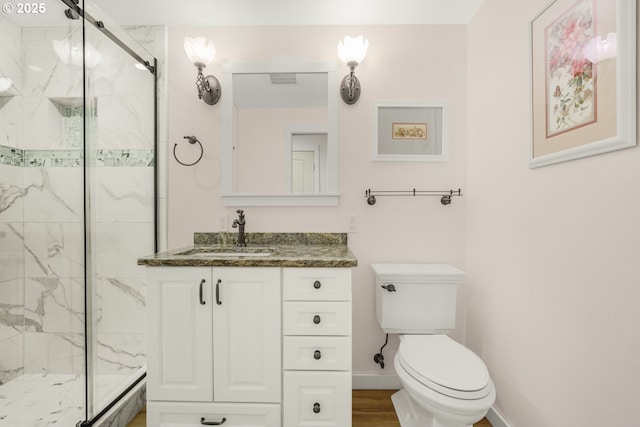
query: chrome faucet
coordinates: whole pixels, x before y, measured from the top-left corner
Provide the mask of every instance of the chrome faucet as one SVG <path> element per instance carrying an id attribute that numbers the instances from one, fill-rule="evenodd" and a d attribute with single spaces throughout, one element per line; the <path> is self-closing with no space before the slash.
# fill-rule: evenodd
<path id="1" fill-rule="evenodd" d="M 245 218 L 244 211 L 240 209 L 236 211 L 239 215 L 238 219 L 235 219 L 232 224 L 232 228 L 238 228 L 238 238 L 236 246 L 241 247 L 246 247 L 245 232 L 245 226 L 246 222 Z"/>

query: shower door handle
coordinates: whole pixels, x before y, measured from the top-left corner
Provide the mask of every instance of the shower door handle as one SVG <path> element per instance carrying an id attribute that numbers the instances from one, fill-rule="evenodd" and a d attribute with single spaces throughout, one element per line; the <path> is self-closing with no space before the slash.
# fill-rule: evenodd
<path id="1" fill-rule="evenodd" d="M 202 279 L 199 286 L 199 300 L 201 305 L 205 305 L 207 303 L 204 301 L 203 292 L 203 286 L 206 282 L 206 280 L 204 279 Z"/>

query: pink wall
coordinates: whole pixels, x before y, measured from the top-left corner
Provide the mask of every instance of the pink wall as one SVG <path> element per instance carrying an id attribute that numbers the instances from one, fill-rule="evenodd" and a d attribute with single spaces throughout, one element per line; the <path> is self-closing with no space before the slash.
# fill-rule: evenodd
<path id="1" fill-rule="evenodd" d="M 220 198 L 220 144 L 222 129 L 220 106 L 208 106 L 197 99 L 194 83 L 196 71 L 185 56 L 182 46 L 184 36 L 202 35 L 213 40 L 218 52 L 215 61 L 205 71 L 222 78 L 222 63 L 240 61 L 262 62 L 272 60 L 339 61 L 335 47 L 344 35 L 364 34 L 371 42 L 367 56 L 356 72 L 364 88 L 359 102 L 352 106 L 338 102 L 340 205 L 336 207 L 314 208 L 246 208 L 247 231 L 314 232 L 347 232 L 347 214 L 357 214 L 357 232 L 349 234 L 349 245 L 360 261 L 353 273 L 354 312 L 353 317 L 353 367 L 356 374 L 375 374 L 382 372 L 372 359 L 384 341 L 384 336 L 375 319 L 372 262 L 445 262 L 464 269 L 466 196 L 454 199 L 452 205 L 444 208 L 436 197 L 380 197 L 375 207 L 367 205 L 364 195 L 365 189 L 411 190 L 466 189 L 467 101 L 467 35 L 465 26 L 386 26 L 344 27 L 323 26 L 311 27 L 170 27 L 168 35 L 168 82 L 169 150 L 186 135 L 196 135 L 206 148 L 203 160 L 194 167 L 182 167 L 169 155 L 168 219 L 170 248 L 191 244 L 193 231 L 217 231 L 216 216 L 227 212 L 231 221 L 235 215 L 235 209 L 223 207 Z M 396 163 L 371 161 L 374 106 L 375 102 L 419 102 L 447 104 L 449 113 L 449 161 L 445 163 Z M 454 337 L 463 338 L 464 288 L 460 291 L 459 326 Z M 390 361 L 397 345 L 395 337 L 387 347 Z M 339 64 L 340 77 L 348 72 L 346 66 Z M 387 363 L 384 374 L 392 370 L 391 363 Z"/>
<path id="2" fill-rule="evenodd" d="M 640 280 L 640 149 L 635 148 L 532 170 L 527 165 L 529 145 L 528 23 L 549 1 L 543 0 L 524 2 L 487 0 L 468 27 L 468 118 L 467 277 L 466 343 L 486 361 L 498 391 L 496 407 L 512 426 L 640 426 Z"/>

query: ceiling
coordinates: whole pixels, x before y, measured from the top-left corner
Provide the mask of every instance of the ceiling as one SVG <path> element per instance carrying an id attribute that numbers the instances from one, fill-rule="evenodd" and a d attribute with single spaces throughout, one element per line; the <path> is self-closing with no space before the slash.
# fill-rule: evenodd
<path id="1" fill-rule="evenodd" d="M 373 24 L 377 25 L 394 24 L 467 24 L 485 0 L 93 0 L 97 5 L 121 25 L 291 25 L 362 25 Z"/>
<path id="2" fill-rule="evenodd" d="M 84 8 L 95 18 L 104 19 L 95 9 L 95 5 L 110 17 L 109 22 L 114 21 L 120 25 L 216 26 L 225 25 L 255 26 L 260 25 L 380 25 L 467 24 L 485 0 L 94 0 Z M 64 17 L 65 4 L 58 0 L 49 0 L 46 4 L 46 13 L 36 14 L 3 13 L 0 18 L 6 18 L 22 27 L 31 27 L 69 25 L 69 21 Z"/>

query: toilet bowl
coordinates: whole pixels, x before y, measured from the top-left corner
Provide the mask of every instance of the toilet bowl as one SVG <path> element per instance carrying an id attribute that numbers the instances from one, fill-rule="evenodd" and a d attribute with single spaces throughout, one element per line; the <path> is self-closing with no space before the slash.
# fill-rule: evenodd
<path id="1" fill-rule="evenodd" d="M 400 344 L 394 359 L 394 366 L 403 388 L 392 396 L 392 401 L 402 427 L 461 427 L 470 426 L 484 417 L 495 401 L 496 392 L 485 364 L 476 354 L 447 336 L 455 327 L 455 318 L 458 284 L 462 282 L 464 272 L 446 264 L 371 264 L 376 276 L 376 317 L 384 332 L 400 334 Z"/>
<path id="2" fill-rule="evenodd" d="M 495 388 L 481 359 L 473 352 L 444 335 L 406 335 L 401 337 L 400 347 L 394 359 L 394 366 L 403 388 L 391 397 L 402 427 L 451 427 L 470 426 L 484 417 L 495 400 Z"/>

